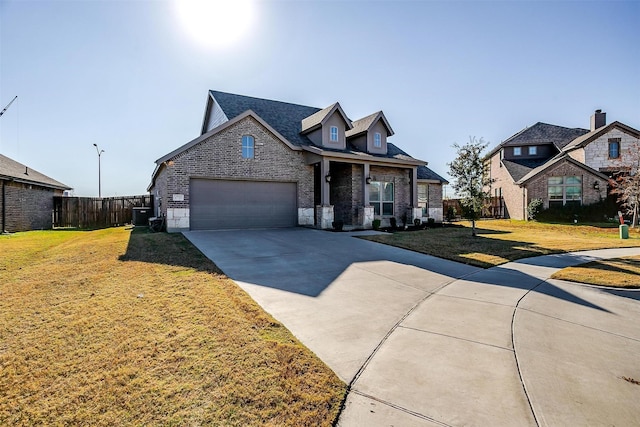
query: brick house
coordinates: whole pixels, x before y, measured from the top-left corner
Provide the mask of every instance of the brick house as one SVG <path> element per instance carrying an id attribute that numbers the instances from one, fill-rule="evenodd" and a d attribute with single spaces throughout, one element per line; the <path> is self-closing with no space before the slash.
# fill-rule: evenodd
<path id="1" fill-rule="evenodd" d="M 211 229 L 310 226 L 327 229 L 336 219 L 353 228 L 371 228 L 373 219 L 379 219 L 385 224 L 394 216 L 399 223 L 432 215 L 442 217 L 442 178 L 426 167 L 426 162 L 412 157 L 387 140 L 394 132 L 382 111 L 352 122 L 337 102 L 323 109 L 209 90 L 200 136 L 157 160 L 149 190 L 155 199 L 155 215 L 165 217 L 168 231 Z"/>
<path id="2" fill-rule="evenodd" d="M 0 175 L 1 187 L 0 202 L 0 219 L 2 232 L 13 232 L 44 229 L 51 229 L 53 225 L 53 214 L 54 196 L 61 196 L 65 190 L 70 190 L 71 188 L 45 175 L 7 157 L 0 153 Z"/>
<path id="3" fill-rule="evenodd" d="M 531 200 L 542 199 L 545 208 L 573 204 L 590 205 L 608 197 L 608 182 L 613 175 L 627 170 L 637 154 L 640 141 L 640 131 L 618 122 L 606 125 L 606 113 L 597 109 L 592 117 L 590 130 L 579 128 L 568 128 L 539 122 L 510 137 L 492 150 L 486 157 L 491 180 L 491 195 L 502 201 L 500 216 L 516 219 L 527 219 L 526 209 Z"/>

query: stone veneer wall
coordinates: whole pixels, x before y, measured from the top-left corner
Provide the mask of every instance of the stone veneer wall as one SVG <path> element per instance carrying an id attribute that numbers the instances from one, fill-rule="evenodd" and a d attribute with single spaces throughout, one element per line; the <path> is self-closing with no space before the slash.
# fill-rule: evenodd
<path id="1" fill-rule="evenodd" d="M 62 191 L 52 189 L 32 184 L 27 184 L 10 181 L 4 181 L 5 189 L 5 214 L 6 224 L 0 224 L 5 229 L 0 231 L 14 232 L 34 230 L 51 229 L 53 226 L 52 218 L 53 208 L 53 199 L 54 195 L 62 195 Z M 0 213 L 3 208 L 1 194 L 0 196 Z"/>
<path id="2" fill-rule="evenodd" d="M 257 121 L 250 116 L 213 135 L 196 145 L 168 160 L 156 179 L 154 190 L 161 199 L 160 210 L 167 218 L 167 230 L 188 229 L 190 179 L 195 178 L 259 180 L 264 181 L 285 181 L 297 183 L 297 202 L 299 210 L 313 208 L 313 167 L 306 164 L 302 152 L 293 150 L 279 140 Z M 243 135 L 254 136 L 255 144 L 254 159 L 242 159 L 241 142 Z M 183 200 L 174 201 L 174 194 L 182 195 Z M 170 222 L 176 218 L 176 223 Z"/>
<path id="3" fill-rule="evenodd" d="M 598 202 L 606 197 L 607 193 L 607 181 L 596 177 L 588 173 L 583 169 L 571 163 L 564 161 L 545 171 L 545 173 L 538 176 L 527 183 L 527 204 L 532 200 L 538 198 L 543 199 L 545 208 L 549 208 L 548 193 L 548 178 L 555 176 L 582 176 L 582 202 L 584 206 Z M 599 183 L 599 190 L 593 188 L 594 181 Z"/>
<path id="4" fill-rule="evenodd" d="M 633 164 L 634 160 L 637 161 L 638 151 L 640 147 L 640 140 L 628 134 L 617 129 L 612 130 L 601 136 L 584 147 L 584 163 L 588 166 L 598 171 L 604 168 L 621 168 Z M 620 157 L 616 159 L 609 159 L 609 138 L 620 138 Z"/>

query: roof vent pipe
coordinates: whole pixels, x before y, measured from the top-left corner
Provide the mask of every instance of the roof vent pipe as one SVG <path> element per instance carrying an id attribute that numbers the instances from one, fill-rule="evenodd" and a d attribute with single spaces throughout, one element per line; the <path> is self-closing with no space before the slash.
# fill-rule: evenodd
<path id="1" fill-rule="evenodd" d="M 604 112 L 600 109 L 594 111 L 594 113 L 591 117 L 590 126 L 590 131 L 594 131 L 606 125 L 606 113 Z"/>

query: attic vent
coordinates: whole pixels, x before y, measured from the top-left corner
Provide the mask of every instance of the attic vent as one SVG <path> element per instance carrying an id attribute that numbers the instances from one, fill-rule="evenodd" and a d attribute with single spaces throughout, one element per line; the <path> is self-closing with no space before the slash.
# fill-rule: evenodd
<path id="1" fill-rule="evenodd" d="M 28 167 L 25 167 L 25 172 L 24 173 L 25 175 L 29 175 L 28 172 Z"/>

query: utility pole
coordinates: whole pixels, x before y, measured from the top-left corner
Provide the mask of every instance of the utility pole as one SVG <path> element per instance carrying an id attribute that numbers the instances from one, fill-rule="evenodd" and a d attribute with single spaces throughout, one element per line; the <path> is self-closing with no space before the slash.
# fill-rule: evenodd
<path id="1" fill-rule="evenodd" d="M 98 173 L 99 183 L 98 181 L 99 187 L 99 198 L 101 198 L 101 154 L 104 153 L 104 150 L 100 150 L 97 144 L 95 142 L 93 145 L 96 149 L 98 156 Z"/>
<path id="2" fill-rule="evenodd" d="M 0 116 L 2 116 L 7 110 L 11 105 L 18 97 L 17 94 L 4 109 L 0 112 Z"/>

